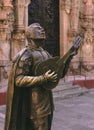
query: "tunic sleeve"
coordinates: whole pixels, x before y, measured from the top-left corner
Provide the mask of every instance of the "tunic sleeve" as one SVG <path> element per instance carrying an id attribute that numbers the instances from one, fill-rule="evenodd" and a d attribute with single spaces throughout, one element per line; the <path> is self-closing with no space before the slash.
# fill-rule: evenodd
<path id="1" fill-rule="evenodd" d="M 21 59 L 18 64 L 17 67 L 15 74 L 15 83 L 17 87 L 33 87 L 37 85 L 38 86 L 45 83 L 46 81 L 45 77 L 43 75 L 37 76 L 33 76 L 32 73 L 32 58 L 30 58 L 23 60 Z"/>

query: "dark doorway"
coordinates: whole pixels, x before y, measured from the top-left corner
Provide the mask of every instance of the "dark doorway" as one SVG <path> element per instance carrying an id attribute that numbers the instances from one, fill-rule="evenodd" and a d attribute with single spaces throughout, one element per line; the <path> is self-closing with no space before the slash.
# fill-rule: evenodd
<path id="1" fill-rule="evenodd" d="M 58 56 L 59 54 L 59 0 L 31 0 L 31 3 L 29 4 L 28 13 L 29 17 L 28 17 L 29 19 L 28 24 L 30 25 L 31 23 L 38 22 L 45 28 L 46 34 L 47 35 L 46 48 L 52 56 Z"/>

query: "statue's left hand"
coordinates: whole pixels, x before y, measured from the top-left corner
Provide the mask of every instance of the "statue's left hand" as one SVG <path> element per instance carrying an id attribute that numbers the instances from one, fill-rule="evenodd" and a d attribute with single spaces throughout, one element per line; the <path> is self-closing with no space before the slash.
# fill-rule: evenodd
<path id="1" fill-rule="evenodd" d="M 57 80 L 57 74 L 53 71 L 52 73 L 51 70 L 48 70 L 44 75 L 47 80 L 47 82 L 56 82 Z"/>

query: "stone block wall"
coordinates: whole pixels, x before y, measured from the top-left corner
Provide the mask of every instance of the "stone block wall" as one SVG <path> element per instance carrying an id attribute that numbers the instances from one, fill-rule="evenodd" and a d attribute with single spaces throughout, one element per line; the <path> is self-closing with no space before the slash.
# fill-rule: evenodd
<path id="1" fill-rule="evenodd" d="M 82 46 L 80 48 L 78 53 L 74 58 L 72 61 L 71 66 L 70 64 L 70 69 L 73 73 L 72 74 L 75 72 L 75 76 L 77 74 L 90 75 L 94 76 L 94 41 L 94 0 L 60 0 L 60 50 L 61 58 L 71 46 L 73 42 L 80 33 L 81 33 L 83 27 L 86 31 L 84 35 Z M 79 71 L 76 71 L 77 70 Z"/>
<path id="2" fill-rule="evenodd" d="M 86 28 L 85 36 L 81 47 L 79 50 L 78 55 L 74 57 L 70 66 L 70 72 L 77 74 L 81 74 L 90 75 L 90 74 L 94 75 L 94 48 L 94 0 L 59 0 L 59 10 L 60 16 L 59 14 L 60 24 L 60 51 L 61 58 L 71 46 L 73 42 L 79 33 L 81 28 L 82 27 Z M 12 59 L 17 52 L 21 50 L 24 46 L 26 42 L 25 35 L 25 31 L 28 24 L 28 6 L 30 2 L 30 0 L 0 0 L 0 88 L 1 88 L 7 85 L 7 81 Z M 31 3 L 32 5 L 32 0 Z"/>
<path id="3" fill-rule="evenodd" d="M 28 24 L 28 15 L 27 11 L 28 9 L 28 5 L 30 1 L 28 0 L 14 0 L 16 1 L 10 0 L 0 0 L 0 90 L 1 92 L 5 91 L 7 87 L 8 77 L 12 61 L 13 57 L 24 47 L 25 43 L 25 30 Z"/>

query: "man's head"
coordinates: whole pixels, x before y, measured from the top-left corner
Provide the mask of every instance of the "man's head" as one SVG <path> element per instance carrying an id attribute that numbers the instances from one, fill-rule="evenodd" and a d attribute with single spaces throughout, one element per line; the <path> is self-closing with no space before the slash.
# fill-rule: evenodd
<path id="1" fill-rule="evenodd" d="M 38 23 L 34 23 L 30 25 L 29 25 L 26 32 L 26 36 L 28 41 L 28 45 L 32 46 L 33 47 L 38 47 L 42 46 L 42 48 L 45 44 L 46 36 L 43 26 L 42 28 L 41 25 Z"/>
<path id="2" fill-rule="evenodd" d="M 30 25 L 29 25 L 26 32 L 26 36 L 28 40 L 30 39 L 34 40 L 38 39 L 41 40 L 46 39 L 46 35 L 43 27 L 40 27 L 42 26 L 38 23 L 34 23 Z"/>

